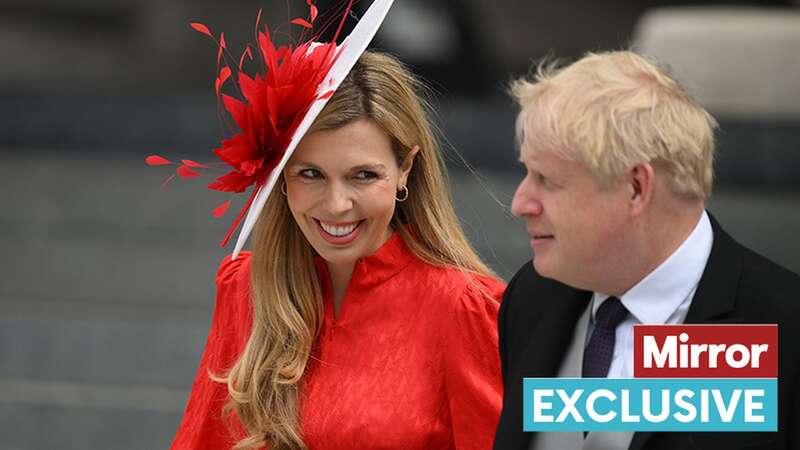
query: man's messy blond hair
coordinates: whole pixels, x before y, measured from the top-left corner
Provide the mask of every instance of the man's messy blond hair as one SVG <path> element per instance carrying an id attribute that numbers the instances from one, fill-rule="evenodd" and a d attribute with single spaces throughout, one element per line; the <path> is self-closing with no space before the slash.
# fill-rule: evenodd
<path id="1" fill-rule="evenodd" d="M 649 163 L 666 172 L 673 192 L 679 196 L 703 200 L 711 194 L 713 177 L 714 133 L 716 121 L 662 68 L 631 51 L 615 51 L 602 53 L 591 53 L 569 66 L 558 68 L 553 64 L 541 63 L 532 79 L 523 78 L 513 82 L 509 90 L 521 107 L 516 126 L 518 145 L 535 151 L 546 150 L 566 159 L 585 164 L 603 187 L 610 186 L 638 163 Z"/>

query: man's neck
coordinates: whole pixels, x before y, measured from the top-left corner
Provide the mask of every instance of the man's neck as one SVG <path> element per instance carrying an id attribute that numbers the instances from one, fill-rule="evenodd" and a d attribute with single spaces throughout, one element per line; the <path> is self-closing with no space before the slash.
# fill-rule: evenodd
<path id="1" fill-rule="evenodd" d="M 638 270 L 632 271 L 629 276 L 624 278 L 623 282 L 609 294 L 617 296 L 621 296 L 632 288 L 666 261 L 689 237 L 697 225 L 704 211 L 704 203 L 690 205 L 682 210 L 676 210 L 672 213 L 666 213 L 653 216 L 642 222 L 641 228 L 637 232 L 640 241 Z"/>

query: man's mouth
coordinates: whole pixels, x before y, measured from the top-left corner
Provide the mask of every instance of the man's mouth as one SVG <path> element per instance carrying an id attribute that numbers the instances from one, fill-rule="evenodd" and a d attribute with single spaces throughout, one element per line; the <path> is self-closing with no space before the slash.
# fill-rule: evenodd
<path id="1" fill-rule="evenodd" d="M 530 243 L 533 247 L 537 247 L 544 244 L 552 241 L 554 237 L 552 234 L 530 233 L 531 238 Z"/>

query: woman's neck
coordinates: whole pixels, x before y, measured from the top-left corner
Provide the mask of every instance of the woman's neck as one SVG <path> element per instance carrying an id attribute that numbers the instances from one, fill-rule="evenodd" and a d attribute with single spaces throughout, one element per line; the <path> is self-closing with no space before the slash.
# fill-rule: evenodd
<path id="1" fill-rule="evenodd" d="M 348 285 L 349 285 L 356 262 L 344 263 L 333 263 L 326 261 L 331 280 L 332 291 L 334 306 L 334 314 L 338 315 L 339 310 L 343 301 Z M 387 228 L 385 234 L 379 242 L 377 246 L 368 253 L 373 254 L 391 238 L 393 231 L 391 226 Z"/>
<path id="2" fill-rule="evenodd" d="M 328 262 L 328 269 L 331 279 L 331 283 L 335 315 L 338 315 L 339 310 L 343 301 L 345 293 L 351 279 L 355 263 L 335 264 Z"/>

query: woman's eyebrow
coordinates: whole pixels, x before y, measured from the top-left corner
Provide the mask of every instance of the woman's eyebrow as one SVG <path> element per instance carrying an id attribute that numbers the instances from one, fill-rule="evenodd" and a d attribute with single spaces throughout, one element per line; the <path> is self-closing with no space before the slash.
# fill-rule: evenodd
<path id="1" fill-rule="evenodd" d="M 316 168 L 318 167 L 314 164 L 303 161 L 298 161 L 289 165 L 289 167 L 302 166 L 314 168 Z"/>
<path id="2" fill-rule="evenodd" d="M 364 170 L 381 171 L 385 171 L 387 167 L 383 164 L 377 163 L 379 164 L 367 164 L 355 166 L 351 168 L 351 171 L 360 171 Z"/>

